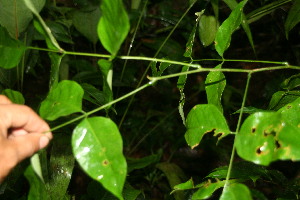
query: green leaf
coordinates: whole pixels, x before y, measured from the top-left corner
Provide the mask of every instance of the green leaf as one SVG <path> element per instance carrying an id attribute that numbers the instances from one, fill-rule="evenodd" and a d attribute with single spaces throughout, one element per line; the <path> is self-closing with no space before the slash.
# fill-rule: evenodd
<path id="1" fill-rule="evenodd" d="M 242 11 L 244 6 L 247 2 L 247 0 L 243 0 L 245 1 L 240 2 L 231 13 L 229 17 L 225 20 L 219 28 L 216 35 L 215 42 L 215 46 L 218 53 L 222 58 L 223 56 L 223 55 L 227 48 L 230 46 L 231 36 L 235 30 L 239 27 L 242 22 Z"/>
<path id="2" fill-rule="evenodd" d="M 187 117 L 186 123 L 187 131 L 185 134 L 185 138 L 188 144 L 191 148 L 198 146 L 204 134 L 211 132 L 214 132 L 214 135 L 219 135 L 219 134 L 223 135 L 220 138 L 230 133 L 227 123 L 224 117 L 220 111 L 216 106 L 209 104 L 203 104 L 201 105 L 196 105 L 189 113 Z"/>
<path id="3" fill-rule="evenodd" d="M 287 90 L 292 90 L 300 86 L 300 74 L 296 74 L 284 80 L 281 85 L 281 88 Z"/>
<path id="4" fill-rule="evenodd" d="M 224 188 L 224 189 L 220 198 L 220 200 L 252 200 L 251 193 L 247 186 L 243 185 L 245 184 L 238 183 L 234 183 Z"/>
<path id="5" fill-rule="evenodd" d="M 84 83 L 80 85 L 83 88 L 84 92 L 84 99 L 85 99 L 99 106 L 103 105 L 105 104 L 105 100 L 103 92 L 98 90 L 97 88 L 90 84 Z"/>
<path id="6" fill-rule="evenodd" d="M 289 91 L 287 92 L 283 91 L 279 91 L 273 94 L 269 104 L 268 109 L 273 110 L 278 110 L 287 104 L 292 102 L 298 98 L 300 97 L 300 91 L 296 90 L 297 91 Z"/>
<path id="7" fill-rule="evenodd" d="M 247 18 L 243 12 L 242 15 L 242 20 L 241 24 L 247 36 L 251 46 L 254 52 L 255 53 L 256 53 L 253 40 L 252 34 L 249 26 L 250 22 L 247 19 Z M 231 10 L 234 10 L 238 4 L 239 3 L 235 0 L 224 0 L 225 3 L 229 6 Z"/>
<path id="8" fill-rule="evenodd" d="M 179 184 L 174 186 L 173 189 L 174 189 L 171 193 L 172 195 L 172 193 L 177 191 L 184 190 L 193 189 L 194 187 L 194 183 L 192 179 L 192 178 L 187 181 L 183 183 L 181 183 Z"/>
<path id="9" fill-rule="evenodd" d="M 52 145 L 50 161 L 50 168 L 49 168 L 51 176 L 48 183 L 47 182 L 47 187 L 48 191 L 53 199 L 63 199 L 63 198 L 67 193 L 67 191 L 71 177 L 75 161 L 70 143 L 70 136 L 68 136 L 64 134 L 60 134 L 53 138 L 55 139 L 52 141 Z"/>
<path id="10" fill-rule="evenodd" d="M 231 170 L 230 177 L 232 179 L 239 179 L 248 180 L 250 179 L 255 183 L 257 179 L 261 178 L 263 179 L 272 180 L 272 178 L 270 175 L 268 170 L 264 167 L 250 162 L 243 161 L 241 162 L 237 162 L 233 165 Z M 210 174 L 205 177 L 208 178 L 213 178 L 221 180 L 226 178 L 228 171 L 228 166 L 224 166 L 214 169 Z"/>
<path id="11" fill-rule="evenodd" d="M 300 114 L 299 116 L 300 110 L 300 98 L 297 98 L 296 100 L 284 106 L 284 107 L 277 111 L 277 112 L 281 114 L 282 118 L 284 118 L 285 121 L 294 126 L 300 128 Z"/>
<path id="12" fill-rule="evenodd" d="M 34 25 L 39 32 L 43 35 L 45 36 L 47 44 L 49 48 L 52 47 L 52 49 L 56 49 L 61 51 L 62 52 L 64 51 L 59 45 L 52 33 L 51 30 L 46 24 L 40 15 L 36 7 L 31 0 L 22 0 L 24 1 L 26 6 L 35 16 L 38 20 L 38 23 L 35 19 L 34 21 Z M 51 42 L 51 46 L 50 44 Z"/>
<path id="13" fill-rule="evenodd" d="M 300 151 L 298 147 L 300 140 L 299 136 L 300 132 L 299 126 L 291 125 L 290 121 L 284 112 L 288 109 L 292 110 L 286 112 L 290 112 L 295 111 L 298 115 L 299 109 L 299 105 L 289 108 L 289 104 L 286 109 L 279 112 L 259 112 L 249 116 L 245 121 L 242 126 L 240 131 L 236 137 L 236 146 L 237 152 L 239 156 L 246 160 L 251 161 L 257 164 L 265 165 L 269 165 L 273 161 L 280 159 L 281 160 L 285 160 L 289 159 L 294 160 L 300 160 Z"/>
<path id="14" fill-rule="evenodd" d="M 101 183 L 106 189 L 120 199 L 123 199 L 122 195 L 122 191 L 124 184 L 126 175 L 127 167 L 125 158 L 122 152 L 122 139 L 118 129 L 114 122 L 107 118 L 101 117 L 94 117 L 85 119 L 77 125 L 73 132 L 72 141 L 73 152 L 77 161 L 85 172 L 94 179 Z"/>
<path id="15" fill-rule="evenodd" d="M 98 62 L 98 64 L 102 73 L 103 79 L 103 92 L 105 100 L 106 104 L 107 103 L 113 100 L 112 85 L 112 79 L 113 73 L 112 66 L 112 62 L 108 60 L 102 59 L 101 58 Z"/>
<path id="16" fill-rule="evenodd" d="M 152 155 L 137 159 L 131 158 L 127 158 L 128 168 L 128 173 L 136 169 L 141 169 L 146 167 L 152 164 L 156 163 L 160 160 L 161 156 L 161 154 L 152 154 Z"/>
<path id="17" fill-rule="evenodd" d="M 7 29 L 11 37 L 16 38 L 23 32 L 24 32 L 29 24 L 33 18 L 33 16 L 31 12 L 25 5 L 24 1 L 22 0 L 13 1 L 11 0 L 0 0 L 0 24 Z M 40 12 L 44 6 L 46 1 L 47 0 L 32 0 L 32 3 L 35 7 L 38 12 Z"/>
<path id="18" fill-rule="evenodd" d="M 196 22 L 194 26 L 186 44 L 186 49 L 184 55 L 182 56 L 187 57 L 193 58 L 192 57 L 192 53 L 194 41 L 196 32 L 198 25 L 199 18 L 201 18 L 201 17 L 204 12 L 204 10 L 200 11 L 202 12 L 196 13 L 197 17 Z"/>
<path id="19" fill-rule="evenodd" d="M 30 159 L 32 169 L 42 182 L 44 182 L 44 180 L 42 170 L 42 166 L 40 160 L 39 153 L 37 153 L 33 155 Z"/>
<path id="20" fill-rule="evenodd" d="M 250 107 L 244 107 L 243 109 L 243 113 L 248 114 L 252 114 L 256 112 L 258 112 L 265 111 L 265 110 L 249 106 Z M 231 114 L 239 114 L 241 111 L 241 109 L 238 110 Z"/>
<path id="21" fill-rule="evenodd" d="M 65 54 L 60 55 L 56 53 L 48 53 L 49 56 L 51 61 L 51 66 L 50 77 L 49 86 L 50 90 L 56 87 L 59 81 L 59 77 L 60 67 L 62 59 L 63 58 Z"/>
<path id="22" fill-rule="evenodd" d="M 181 168 L 177 165 L 173 163 L 169 163 L 165 162 L 164 163 L 160 163 L 155 166 L 162 171 L 166 176 L 168 180 L 170 187 L 172 188 L 176 185 L 177 185 L 183 181 L 187 180 L 186 179 L 186 177 L 184 173 Z M 174 195 L 175 199 L 178 200 L 184 199 L 184 195 L 183 193 L 179 191 L 180 192 L 174 193 Z"/>
<path id="23" fill-rule="evenodd" d="M 18 92 L 20 91 L 15 91 L 10 89 L 6 89 L 2 91 L 2 94 L 8 97 L 13 103 L 18 104 L 25 104 L 25 100 L 22 94 L 23 93 Z"/>
<path id="24" fill-rule="evenodd" d="M 66 116 L 76 112 L 82 112 L 82 100 L 84 92 L 80 85 L 73 81 L 65 80 L 60 82 L 57 86 L 50 91 L 46 99 L 41 103 L 41 108 L 40 106 L 39 112 L 42 118 L 46 119 L 51 121 L 63 116 Z"/>
<path id="25" fill-rule="evenodd" d="M 12 39 L 4 28 L 0 26 L 0 67 L 7 69 L 9 69 L 17 66 L 19 63 L 26 49 L 26 47 L 20 41 Z M 0 4 L 1 6 L 1 2 Z M 1 10 L 0 12 L 1 14 Z"/>
<path id="26" fill-rule="evenodd" d="M 202 15 L 199 22 L 199 35 L 202 45 L 206 47 L 213 43 L 215 39 L 216 34 L 219 26 L 217 18 L 213 17 L 215 16 L 210 16 Z"/>
<path id="27" fill-rule="evenodd" d="M 101 12 L 100 14 L 100 9 L 101 8 L 97 7 L 87 11 L 85 10 L 77 10 L 73 12 L 72 18 L 74 26 L 81 34 L 94 44 L 96 44 L 99 39 L 97 35 L 97 26 L 100 18 Z"/>
<path id="28" fill-rule="evenodd" d="M 116 56 L 116 55 L 119 50 L 121 45 L 126 37 L 128 33 L 130 28 L 129 19 L 125 9 L 123 5 L 122 0 L 115 0 L 113 1 L 109 0 L 103 0 L 101 4 L 101 9 L 102 15 L 99 22 L 97 29 L 99 38 L 102 44 L 107 51 L 111 53 L 113 57 Z"/>
<path id="29" fill-rule="evenodd" d="M 203 184 L 203 186 L 194 193 L 192 197 L 192 200 L 196 200 L 205 199 L 209 198 L 216 190 L 222 187 L 224 187 L 225 183 L 225 181 L 218 181 L 214 183 L 212 183 L 209 181 L 207 181 L 207 182 Z"/>
<path id="30" fill-rule="evenodd" d="M 43 199 L 48 200 L 50 199 L 49 195 L 46 190 L 45 185 L 35 173 L 33 169 L 30 164 L 26 170 L 24 174 L 30 185 L 30 188 L 29 193 L 27 198 L 28 200 L 32 200 Z"/>
<path id="31" fill-rule="evenodd" d="M 286 37 L 288 40 L 288 34 L 300 21 L 300 14 L 299 16 L 300 10 L 300 2 L 299 0 L 295 0 L 293 5 L 290 10 L 288 14 L 288 16 L 285 23 L 285 29 Z"/>
<path id="32" fill-rule="evenodd" d="M 215 71 L 213 71 L 208 74 L 206 79 L 205 82 L 205 88 L 207 96 L 208 104 L 212 104 L 216 106 L 221 112 L 223 112 L 222 103 L 221 104 L 222 95 L 226 85 L 226 80 L 224 74 L 221 72 Z M 214 68 L 216 69 L 220 69 L 222 66 L 222 64 L 219 64 L 219 65 Z"/>

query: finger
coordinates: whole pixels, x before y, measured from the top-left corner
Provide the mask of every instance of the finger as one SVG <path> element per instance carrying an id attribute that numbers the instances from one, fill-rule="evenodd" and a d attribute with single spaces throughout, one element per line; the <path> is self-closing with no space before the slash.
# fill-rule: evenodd
<path id="1" fill-rule="evenodd" d="M 12 103 L 9 98 L 4 95 L 0 95 L 0 104 L 12 104 Z"/>
<path id="2" fill-rule="evenodd" d="M 9 138 L 11 139 L 7 140 L 8 145 L 9 145 L 14 149 L 16 157 L 17 157 L 17 162 L 19 162 L 31 156 L 39 150 L 46 147 L 49 144 L 50 138 L 46 135 L 39 133 L 32 133 L 30 134 L 25 135 Z"/>
<path id="3" fill-rule="evenodd" d="M 4 177 L 8 175 L 8 174 L 16 165 L 16 164 L 29 157 L 42 148 L 46 147 L 47 146 L 49 142 L 49 138 L 43 134 L 37 133 L 31 133 L 33 134 L 28 134 L 23 136 L 15 137 L 11 139 L 7 140 L 1 142 L 0 157 L 1 157 L 0 162 L 1 167 L 0 168 L 0 183 Z"/>
<path id="4" fill-rule="evenodd" d="M 29 133 L 34 132 L 40 132 L 38 133 L 46 132 L 50 130 L 50 128 L 47 123 L 38 116 L 33 110 L 26 106 L 22 105 L 12 104 L 8 104 L 10 105 L 0 105 L 0 127 L 2 128 L 2 132 L 7 134 L 7 130 L 11 128 L 12 129 L 20 128 L 23 129 Z M 49 134 L 50 139 L 51 138 L 51 134 Z"/>

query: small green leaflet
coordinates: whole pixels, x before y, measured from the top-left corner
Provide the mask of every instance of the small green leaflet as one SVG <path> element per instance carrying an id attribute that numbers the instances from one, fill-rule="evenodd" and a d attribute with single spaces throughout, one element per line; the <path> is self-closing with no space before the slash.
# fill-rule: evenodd
<path id="1" fill-rule="evenodd" d="M 300 21 L 300 2 L 299 0 L 295 0 L 293 5 L 288 14 L 288 16 L 286 20 L 285 25 L 286 38 L 288 39 L 288 34 Z"/>
<path id="2" fill-rule="evenodd" d="M 251 193 L 247 186 L 243 184 L 239 183 L 233 183 L 226 187 L 225 187 L 220 198 L 220 200 L 252 200 Z"/>

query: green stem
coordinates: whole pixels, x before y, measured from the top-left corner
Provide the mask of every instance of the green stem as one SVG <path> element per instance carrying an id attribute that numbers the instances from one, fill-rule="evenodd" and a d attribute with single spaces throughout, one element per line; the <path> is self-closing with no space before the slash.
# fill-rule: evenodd
<path id="1" fill-rule="evenodd" d="M 235 133 L 238 134 L 241 124 L 243 113 L 244 108 L 247 96 L 250 83 L 252 72 L 251 72 L 249 73 L 248 74 L 247 81 L 244 94 L 242 103 L 239 116 L 238 122 Z M 229 185 L 229 181 L 232 169 L 235 153 L 235 140 L 234 138 L 234 142 L 230 159 L 230 164 L 229 162 L 228 170 L 225 183 L 224 189 Z M 236 139 L 236 136 L 235 137 Z"/>
<path id="2" fill-rule="evenodd" d="M 150 86 L 155 82 L 153 81 L 148 82 L 150 83 L 145 84 L 142 86 L 130 92 L 123 96 L 108 103 L 95 109 L 80 116 L 64 123 L 57 126 L 53 128 L 46 132 L 51 132 L 59 129 L 74 122 L 86 117 L 90 115 L 106 108 L 114 104 L 127 98 L 144 89 L 149 86 Z"/>
<path id="3" fill-rule="evenodd" d="M 249 70 L 247 69 L 242 69 L 224 68 L 217 69 L 215 68 L 202 68 L 190 71 L 177 73 L 163 76 L 157 77 L 148 77 L 149 80 L 153 81 L 157 81 L 171 78 L 178 77 L 184 75 L 192 74 L 202 72 L 210 72 L 214 71 L 219 72 L 226 72 L 245 73 L 253 73 L 266 71 L 270 71 L 286 69 L 293 69 L 300 70 L 300 66 L 292 66 L 288 65 L 290 66 L 279 66 L 269 67 L 258 69 Z"/>
<path id="4" fill-rule="evenodd" d="M 171 31 L 160 46 L 156 53 L 155 52 L 154 58 L 156 58 L 160 52 L 161 50 L 169 39 L 178 26 L 186 15 L 196 2 L 198 0 L 195 0 L 189 7 L 181 17 Z M 119 129 L 120 129 L 132 103 L 134 98 L 134 95 L 133 95 L 130 100 L 124 113 L 119 124 Z M 145 78 L 150 68 L 151 64 L 150 62 L 143 74 L 137 86 L 137 89 L 142 83 L 142 82 Z"/>
<path id="5" fill-rule="evenodd" d="M 256 60 L 247 60 L 231 59 L 200 59 L 198 60 L 194 60 L 194 62 L 209 61 L 217 61 L 232 62 L 242 62 L 257 63 L 265 63 L 269 64 L 284 65 L 288 65 L 288 62 L 283 62 L 279 61 L 279 62 L 274 61 L 270 61 Z"/>

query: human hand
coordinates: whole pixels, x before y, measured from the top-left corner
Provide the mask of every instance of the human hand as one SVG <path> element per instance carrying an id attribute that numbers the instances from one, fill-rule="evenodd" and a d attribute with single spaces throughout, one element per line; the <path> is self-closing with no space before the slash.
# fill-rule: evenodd
<path id="1" fill-rule="evenodd" d="M 24 105 L 13 104 L 6 96 L 0 95 L 0 183 L 16 165 L 24 159 L 29 157 L 39 150 L 47 146 L 49 142 L 52 138 L 51 132 L 45 133 L 44 132 L 51 130 L 47 123 L 38 116 L 33 110 L 28 107 Z"/>

